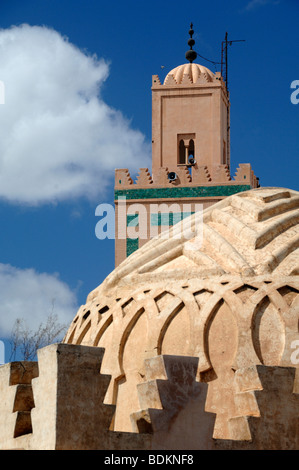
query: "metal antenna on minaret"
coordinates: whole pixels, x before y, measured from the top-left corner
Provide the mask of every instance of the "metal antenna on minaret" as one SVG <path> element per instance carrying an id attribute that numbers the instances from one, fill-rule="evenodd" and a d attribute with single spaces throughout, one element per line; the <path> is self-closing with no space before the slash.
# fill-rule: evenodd
<path id="1" fill-rule="evenodd" d="M 228 40 L 228 34 L 226 31 L 225 39 L 222 43 L 221 58 L 221 74 L 226 85 L 226 88 L 228 92 L 228 45 L 232 46 L 232 43 L 239 42 L 245 42 L 245 40 Z"/>

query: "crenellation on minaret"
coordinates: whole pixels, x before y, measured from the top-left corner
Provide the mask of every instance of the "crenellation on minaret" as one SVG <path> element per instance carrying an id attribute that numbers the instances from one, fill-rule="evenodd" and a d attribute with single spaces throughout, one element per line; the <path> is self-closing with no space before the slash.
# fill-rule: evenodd
<path id="1" fill-rule="evenodd" d="M 115 189 L 125 189 L 149 188 L 153 188 L 161 186 L 176 186 L 189 187 L 201 185 L 205 186 L 226 185 L 235 186 L 239 187 L 241 183 L 246 186 L 250 185 L 257 188 L 257 179 L 252 169 L 251 164 L 239 164 L 233 177 L 231 175 L 229 171 L 228 165 L 222 164 L 214 167 L 213 178 L 208 166 L 195 164 L 190 171 L 190 166 L 184 165 L 178 166 L 175 173 L 177 178 L 173 180 L 169 179 L 169 174 L 172 173 L 168 167 L 160 167 L 152 176 L 148 168 L 141 168 L 135 182 L 132 178 L 129 169 L 118 169 L 115 173 Z"/>
<path id="2" fill-rule="evenodd" d="M 153 184 L 152 176 L 151 175 L 148 168 L 141 168 L 139 171 L 139 173 L 136 180 L 136 186 L 148 186 Z"/>

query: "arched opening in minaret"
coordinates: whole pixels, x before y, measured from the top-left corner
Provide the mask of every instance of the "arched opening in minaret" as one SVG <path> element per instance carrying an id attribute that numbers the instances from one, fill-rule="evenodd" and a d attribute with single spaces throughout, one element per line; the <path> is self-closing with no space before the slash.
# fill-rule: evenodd
<path id="1" fill-rule="evenodd" d="M 178 141 L 178 155 L 177 159 L 178 165 L 189 165 L 190 163 L 189 158 L 191 158 L 192 157 L 195 161 L 195 134 L 188 134 L 180 134 L 179 133 L 177 143 Z"/>
<path id="2" fill-rule="evenodd" d="M 182 138 L 179 143 L 179 164 L 184 164 L 186 163 L 185 146 L 184 141 Z"/>
<path id="3" fill-rule="evenodd" d="M 188 154 L 188 158 L 190 157 L 195 158 L 195 147 L 194 140 L 192 139 L 190 139 L 189 143 Z"/>

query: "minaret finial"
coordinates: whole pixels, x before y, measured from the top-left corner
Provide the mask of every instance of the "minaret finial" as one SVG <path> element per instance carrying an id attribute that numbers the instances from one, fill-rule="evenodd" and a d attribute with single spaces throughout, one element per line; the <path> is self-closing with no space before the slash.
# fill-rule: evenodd
<path id="1" fill-rule="evenodd" d="M 188 41 L 188 45 L 190 46 L 190 50 L 187 51 L 185 55 L 186 59 L 191 63 L 196 59 L 197 55 L 197 53 L 192 49 L 193 45 L 194 47 L 195 41 L 192 37 L 194 33 L 193 27 L 193 23 L 191 23 L 189 32 L 190 38 Z"/>

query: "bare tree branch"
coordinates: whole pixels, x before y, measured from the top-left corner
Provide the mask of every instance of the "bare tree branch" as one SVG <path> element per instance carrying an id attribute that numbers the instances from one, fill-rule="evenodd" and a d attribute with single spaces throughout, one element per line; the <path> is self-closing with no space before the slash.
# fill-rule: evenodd
<path id="1" fill-rule="evenodd" d="M 11 351 L 10 360 L 16 360 L 17 354 L 21 356 L 22 360 L 28 361 L 36 359 L 37 350 L 54 342 L 60 340 L 63 336 L 68 326 L 58 323 L 58 316 L 54 312 L 54 307 L 55 299 L 53 299 L 51 312 L 44 323 L 40 324 L 36 331 L 30 330 L 26 322 L 23 318 L 18 318 L 13 326 L 10 338 Z"/>

